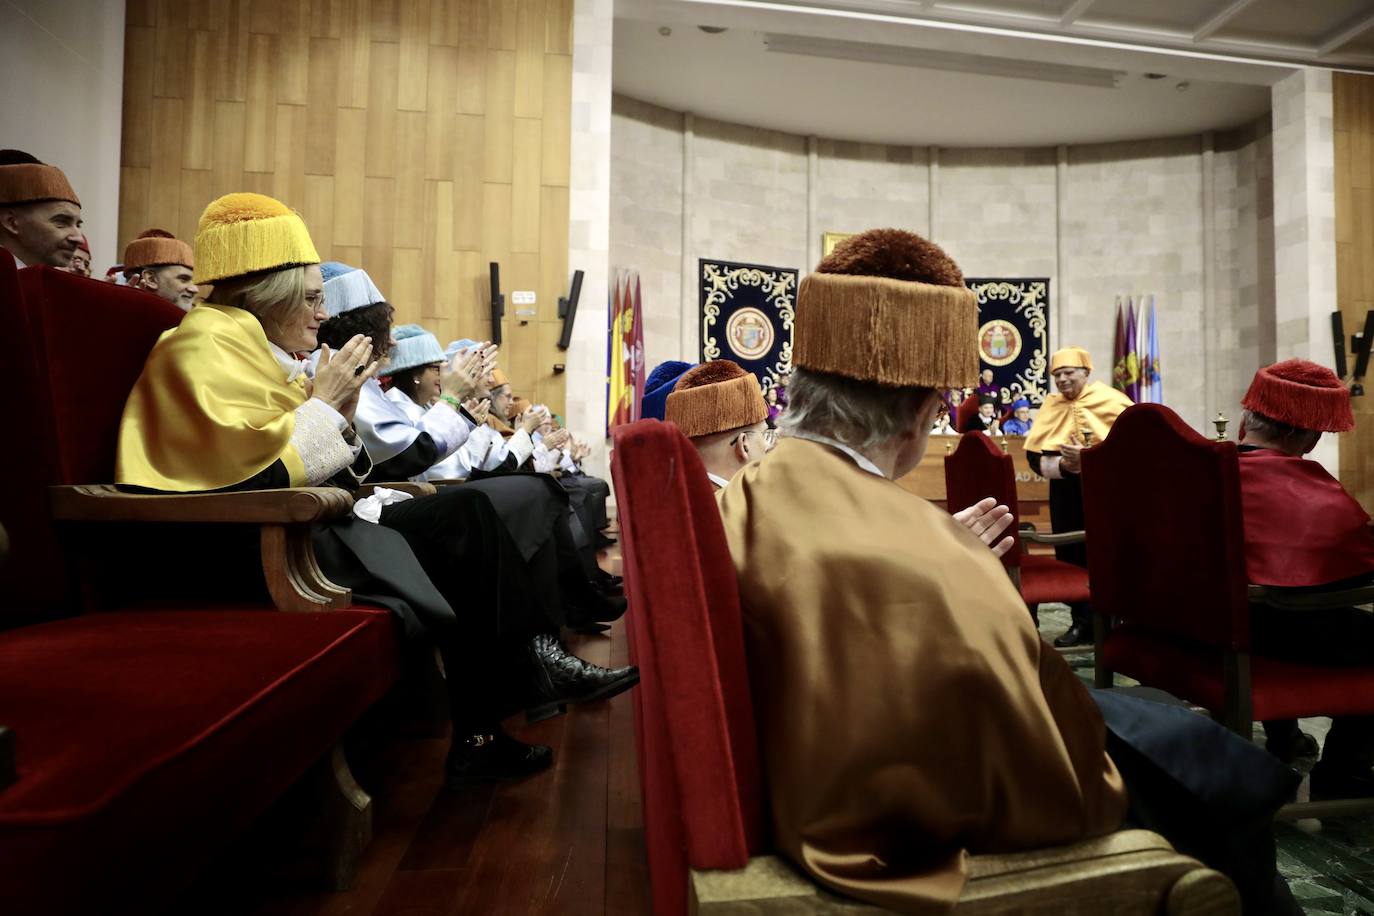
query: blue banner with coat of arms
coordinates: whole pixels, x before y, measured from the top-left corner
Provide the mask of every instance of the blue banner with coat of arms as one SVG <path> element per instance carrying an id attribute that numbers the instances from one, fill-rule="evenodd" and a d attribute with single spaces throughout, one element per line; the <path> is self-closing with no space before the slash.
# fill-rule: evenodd
<path id="1" fill-rule="evenodd" d="M 706 361 L 722 358 L 730 359 L 756 375 L 765 394 L 791 369 L 794 309 L 798 282 L 798 270 L 702 259 L 699 263 L 699 297 L 701 316 L 700 359 Z"/>
<path id="2" fill-rule="evenodd" d="M 1049 392 L 1048 379 L 1049 344 L 1047 318 L 1049 279 L 1020 279 L 965 278 L 966 285 L 976 292 L 979 312 L 978 346 L 981 370 L 992 370 L 993 384 L 1000 389 L 1002 403 L 1006 405 L 1024 396 L 1033 407 L 1038 407 Z"/>

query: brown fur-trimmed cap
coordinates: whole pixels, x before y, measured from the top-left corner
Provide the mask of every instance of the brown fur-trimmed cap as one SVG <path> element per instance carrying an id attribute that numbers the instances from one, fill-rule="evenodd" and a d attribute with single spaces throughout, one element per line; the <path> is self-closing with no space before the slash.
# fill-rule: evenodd
<path id="1" fill-rule="evenodd" d="M 768 411 L 758 380 L 754 375 L 729 359 L 717 359 L 694 367 L 682 375 L 666 400 L 665 420 L 674 422 L 689 439 L 751 426 L 767 418 Z"/>
<path id="2" fill-rule="evenodd" d="M 160 229 L 148 229 L 127 245 L 124 254 L 123 265 L 126 270 L 132 270 L 167 265 L 181 265 L 194 269 L 194 257 L 190 245 L 177 239 L 170 233 Z"/>
<path id="3" fill-rule="evenodd" d="M 6 150 L 0 165 L 0 207 L 59 200 L 70 202 L 80 207 L 80 202 L 64 173 L 57 167 L 39 162 L 27 154 Z"/>
<path id="4" fill-rule="evenodd" d="M 795 319 L 793 364 L 801 368 L 894 387 L 965 387 L 975 385 L 978 373 L 977 339 L 978 319 L 976 295 L 964 286 L 961 269 L 939 246 L 913 233 L 896 229 L 873 229 L 842 241 L 799 286 Z"/>

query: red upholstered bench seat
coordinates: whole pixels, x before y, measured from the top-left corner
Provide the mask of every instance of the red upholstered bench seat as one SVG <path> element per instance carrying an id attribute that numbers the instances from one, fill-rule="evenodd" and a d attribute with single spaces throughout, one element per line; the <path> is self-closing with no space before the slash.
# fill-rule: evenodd
<path id="1" fill-rule="evenodd" d="M 173 888 L 193 875 L 229 837 L 242 830 L 336 743 L 358 717 L 384 695 L 400 674 L 397 629 L 387 612 L 363 609 L 295 614 L 265 610 L 104 612 L 0 633 L 0 722 L 16 733 L 18 781 L 0 792 L 0 913 L 46 913 L 126 907 L 149 887 Z"/>

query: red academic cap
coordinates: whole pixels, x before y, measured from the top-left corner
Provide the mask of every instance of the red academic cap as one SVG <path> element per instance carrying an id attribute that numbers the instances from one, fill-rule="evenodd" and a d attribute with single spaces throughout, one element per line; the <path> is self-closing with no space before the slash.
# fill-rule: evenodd
<path id="1" fill-rule="evenodd" d="M 1245 408 L 1292 427 L 1327 432 L 1343 432 L 1355 428 L 1348 389 L 1330 369 L 1308 360 L 1290 359 L 1259 369 L 1242 402 Z"/>

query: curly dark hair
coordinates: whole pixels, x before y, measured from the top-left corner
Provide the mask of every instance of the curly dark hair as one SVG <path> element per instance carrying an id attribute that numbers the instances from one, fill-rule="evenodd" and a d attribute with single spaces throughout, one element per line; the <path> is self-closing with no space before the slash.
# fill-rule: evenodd
<path id="1" fill-rule="evenodd" d="M 372 337 L 373 359 L 384 360 L 391 348 L 391 330 L 393 322 L 393 307 L 388 303 L 383 301 L 361 308 L 352 310 L 328 319 L 321 324 L 318 334 L 319 342 L 336 351 L 348 342 L 354 335 L 361 334 Z"/>

